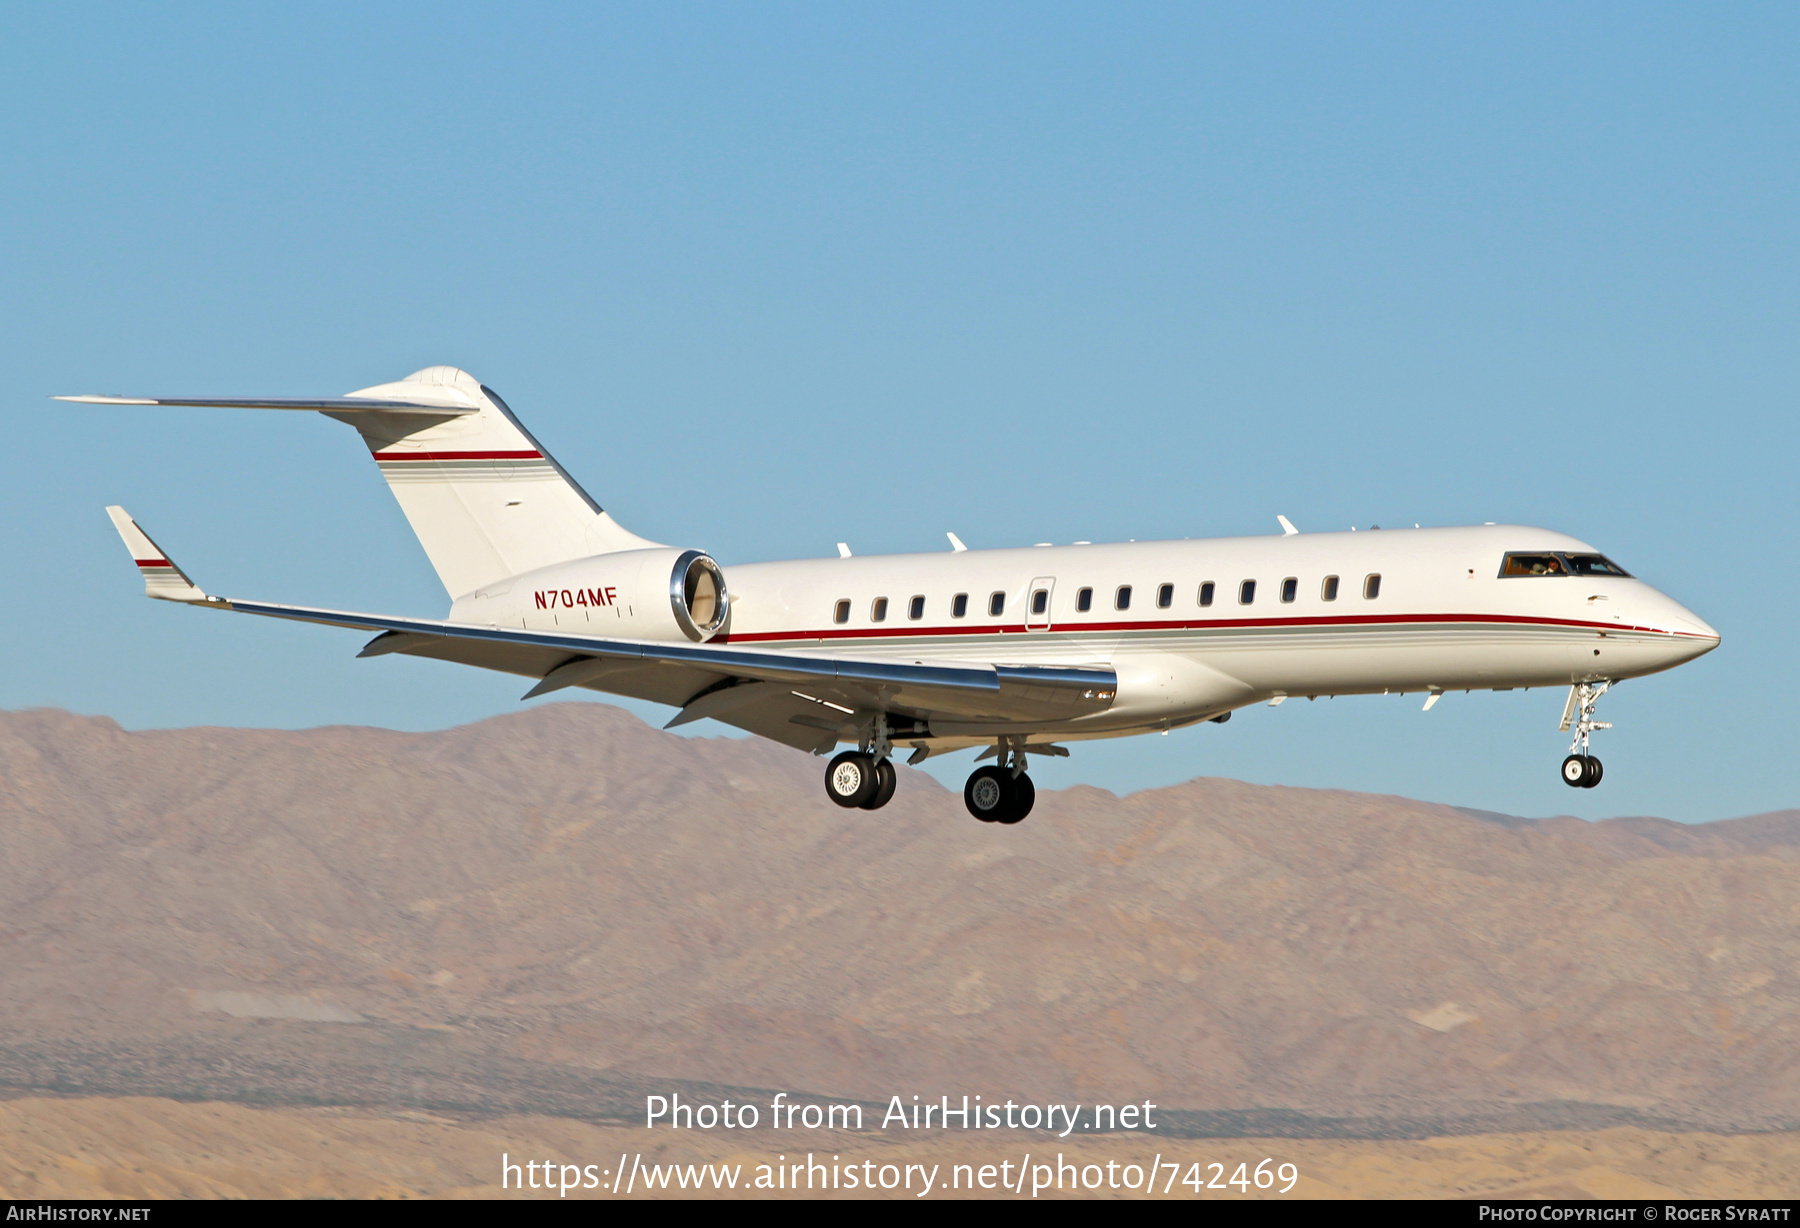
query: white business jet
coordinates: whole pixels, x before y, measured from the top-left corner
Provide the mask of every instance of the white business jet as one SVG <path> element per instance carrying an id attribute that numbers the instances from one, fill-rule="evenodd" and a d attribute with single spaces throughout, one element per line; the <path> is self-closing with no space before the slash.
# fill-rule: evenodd
<path id="1" fill-rule="evenodd" d="M 1666 670 L 1716 648 L 1721 637 L 1697 616 L 1575 538 L 1533 527 L 1504 526 L 1301 534 L 1282 516 L 1280 536 L 970 551 L 951 533 L 948 553 L 826 558 L 722 567 L 704 551 L 658 545 L 621 528 L 544 450 L 493 391 L 457 368 L 435 367 L 342 397 L 313 400 L 65 397 L 96 404 L 213 406 L 318 411 L 358 429 L 452 599 L 444 620 L 366 614 L 215 597 L 201 591 L 120 507 L 108 508 L 154 599 L 376 632 L 360 656 L 400 653 L 458 662 L 536 679 L 524 698 L 576 686 L 675 706 L 671 727 L 708 717 L 820 756 L 848 743 L 825 770 L 827 796 L 842 807 L 880 809 L 895 792 L 894 752 L 910 749 L 910 764 L 954 749 L 984 748 L 964 790 L 967 807 L 981 821 L 1017 823 L 1034 803 L 1028 757 L 1067 755 L 1065 743 L 1226 721 L 1235 708 L 1302 697 L 1418 692 L 1428 710 L 1445 691 L 1568 686 L 1562 728 L 1574 735 L 1561 775 L 1573 787 L 1597 785 L 1603 766 L 1589 751 L 1597 700 L 1618 681 Z"/>

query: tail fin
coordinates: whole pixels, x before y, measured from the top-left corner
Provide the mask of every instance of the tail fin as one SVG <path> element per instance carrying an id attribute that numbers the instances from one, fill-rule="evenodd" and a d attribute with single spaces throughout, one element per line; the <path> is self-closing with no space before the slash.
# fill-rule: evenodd
<path id="1" fill-rule="evenodd" d="M 592 555 L 657 546 L 621 528 L 574 481 L 519 423 L 499 397 L 461 369 L 436 365 L 402 379 L 335 398 L 310 399 L 69 396 L 55 399 L 110 405 L 183 405 L 317 411 L 354 426 L 364 439 L 450 596 L 455 599 L 508 576 Z"/>
<path id="2" fill-rule="evenodd" d="M 445 418 L 402 412 L 323 412 L 357 427 L 450 596 L 459 597 L 503 577 L 590 555 L 656 545 L 625 530 L 606 514 L 516 420 L 501 398 L 464 371 L 440 365 L 422 370 L 398 382 L 362 389 L 349 396 L 472 409 L 476 412 Z"/>

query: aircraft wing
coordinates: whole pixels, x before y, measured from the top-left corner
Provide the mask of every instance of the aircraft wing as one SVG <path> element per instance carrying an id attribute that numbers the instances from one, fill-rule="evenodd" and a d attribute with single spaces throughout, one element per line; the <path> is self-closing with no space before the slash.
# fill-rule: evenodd
<path id="1" fill-rule="evenodd" d="M 1117 679 L 1110 667 L 1076 668 L 1030 665 L 906 662 L 696 643 L 632 640 L 350 612 L 213 597 L 237 612 L 379 632 L 359 655 L 407 654 L 447 660 L 541 679 L 526 698 L 572 685 L 641 698 L 682 708 L 670 725 L 711 717 L 807 750 L 832 745 L 874 710 L 917 717 L 952 716 L 959 720 L 1066 720 L 1111 706 Z"/>
<path id="2" fill-rule="evenodd" d="M 634 640 L 256 602 L 208 595 L 190 580 L 121 507 L 108 507 L 108 512 L 144 578 L 147 596 L 204 607 L 380 633 L 358 655 L 402 654 L 435 658 L 539 679 L 526 698 L 573 686 L 639 698 L 681 708 L 670 726 L 710 717 L 801 749 L 822 751 L 863 725 L 874 710 L 925 720 L 937 715 L 965 721 L 1061 721 L 1110 707 L 1116 693 L 1116 675 L 1110 667 L 1076 668 L 1054 666 L 886 660 L 704 643 Z"/>

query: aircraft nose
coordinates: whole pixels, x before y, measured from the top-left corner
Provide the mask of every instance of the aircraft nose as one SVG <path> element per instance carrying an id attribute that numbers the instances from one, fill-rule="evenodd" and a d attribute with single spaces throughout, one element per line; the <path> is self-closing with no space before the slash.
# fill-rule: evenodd
<path id="1" fill-rule="evenodd" d="M 1674 639 L 1680 647 L 1680 659 L 1684 661 L 1699 657 L 1719 646 L 1722 637 L 1716 630 L 1692 612 L 1670 600 L 1666 611 L 1656 620 Z"/>

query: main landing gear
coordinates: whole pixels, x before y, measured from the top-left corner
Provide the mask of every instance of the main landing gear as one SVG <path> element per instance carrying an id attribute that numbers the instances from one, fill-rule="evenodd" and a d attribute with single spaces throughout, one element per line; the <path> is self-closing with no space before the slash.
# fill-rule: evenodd
<path id="1" fill-rule="evenodd" d="M 897 785 L 897 772 L 891 760 L 892 743 L 886 714 L 877 714 L 862 746 L 858 750 L 842 752 L 829 761 L 825 776 L 826 791 L 831 800 L 842 807 L 875 810 L 884 806 L 893 798 Z"/>
<path id="2" fill-rule="evenodd" d="M 1027 764 L 1023 739 L 1003 740 L 994 752 L 999 762 L 979 768 L 968 778 L 964 792 L 965 806 L 974 817 L 985 822 L 1016 824 L 1026 817 L 1035 803 L 1035 787 L 1025 771 Z M 1011 741 L 1009 763 L 1007 746 Z"/>
<path id="3" fill-rule="evenodd" d="M 827 792 L 832 801 L 845 808 L 878 809 L 887 804 L 894 794 L 897 784 L 897 773 L 890 759 L 875 760 L 874 755 L 861 751 L 846 751 L 833 758 L 828 765 L 825 778 Z"/>
<path id="4" fill-rule="evenodd" d="M 1590 735 L 1597 730 L 1611 728 L 1610 723 L 1598 721 L 1593 717 L 1597 703 L 1613 684 L 1610 679 L 1593 683 L 1580 683 L 1572 686 L 1560 727 L 1564 732 L 1575 729 L 1569 755 L 1562 762 L 1561 774 L 1565 783 L 1572 787 L 1593 788 L 1599 784 L 1603 776 L 1603 765 L 1598 758 L 1588 753 Z"/>

